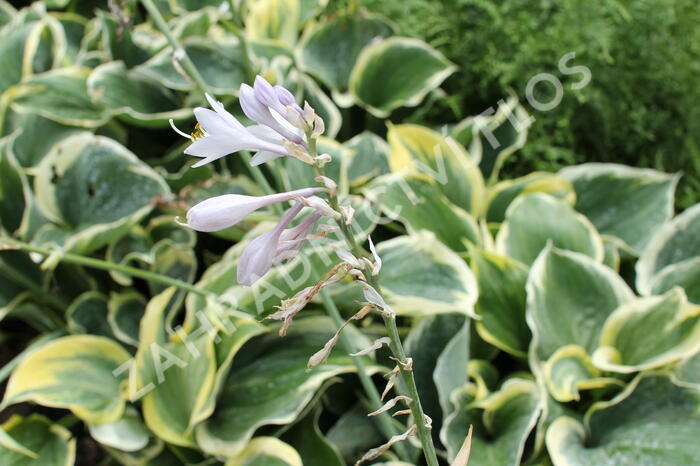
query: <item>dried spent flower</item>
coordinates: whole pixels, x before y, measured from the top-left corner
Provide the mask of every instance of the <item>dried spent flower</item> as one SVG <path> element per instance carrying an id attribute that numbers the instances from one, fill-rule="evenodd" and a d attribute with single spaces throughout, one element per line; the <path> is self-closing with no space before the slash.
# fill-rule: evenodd
<path id="1" fill-rule="evenodd" d="M 403 401 L 408 405 L 413 401 L 409 396 L 399 395 L 389 400 L 381 407 L 375 411 L 368 414 L 368 416 L 375 416 L 388 411 L 394 407 L 398 402 Z"/>

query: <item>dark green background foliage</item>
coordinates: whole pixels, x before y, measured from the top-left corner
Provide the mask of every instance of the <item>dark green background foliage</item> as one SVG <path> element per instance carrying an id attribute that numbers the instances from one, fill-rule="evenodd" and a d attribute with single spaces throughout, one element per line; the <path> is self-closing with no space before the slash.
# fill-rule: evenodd
<path id="1" fill-rule="evenodd" d="M 504 175 L 520 175 L 533 170 L 555 170 L 568 164 L 595 161 L 615 162 L 644 167 L 653 166 L 668 172 L 683 171 L 685 176 L 678 193 L 678 205 L 685 208 L 697 201 L 700 182 L 700 87 L 696 82 L 700 69 L 700 2 L 687 0 L 363 0 L 368 8 L 385 15 L 397 23 L 401 34 L 423 38 L 461 68 L 443 86 L 464 116 L 476 114 L 493 105 L 512 89 L 525 105 L 525 87 L 532 76 L 545 71 L 559 76 L 566 85 L 564 100 L 556 110 L 545 113 L 527 107 L 537 119 L 519 156 L 511 161 Z M 594 80 L 584 89 L 572 91 L 567 82 L 580 80 L 579 75 L 563 76 L 557 70 L 557 61 L 569 51 L 577 54 L 572 64 L 590 67 Z M 431 124 L 444 124 L 456 118 L 444 107 L 430 114 Z"/>

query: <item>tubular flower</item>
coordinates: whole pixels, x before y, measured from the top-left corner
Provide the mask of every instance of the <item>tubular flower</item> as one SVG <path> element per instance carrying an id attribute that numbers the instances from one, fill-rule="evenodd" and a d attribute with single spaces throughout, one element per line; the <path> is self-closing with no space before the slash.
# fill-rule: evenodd
<path id="1" fill-rule="evenodd" d="M 305 219 L 298 225 L 292 228 L 286 228 L 299 213 L 304 206 L 301 202 L 297 202 L 280 220 L 274 228 L 251 241 L 246 247 L 241 256 L 237 269 L 237 279 L 240 284 L 250 286 L 267 272 L 273 265 L 291 252 L 299 249 L 308 239 L 308 235 L 316 222 L 322 214 L 315 212 Z"/>
<path id="2" fill-rule="evenodd" d="M 253 212 L 263 207 L 277 203 L 288 201 L 298 198 L 305 198 L 319 192 L 323 188 L 305 188 L 292 191 L 262 196 L 253 196 L 237 194 L 228 194 L 209 198 L 193 206 L 187 213 L 187 225 L 194 230 L 205 232 L 219 231 L 233 226 Z"/>

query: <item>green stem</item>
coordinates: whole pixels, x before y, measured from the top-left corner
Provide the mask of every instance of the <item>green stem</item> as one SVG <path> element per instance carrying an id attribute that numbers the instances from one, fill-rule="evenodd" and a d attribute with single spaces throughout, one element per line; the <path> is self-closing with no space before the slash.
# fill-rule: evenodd
<path id="1" fill-rule="evenodd" d="M 63 253 L 60 258 L 60 261 L 96 269 L 119 272 L 134 277 L 139 278 L 168 286 L 172 286 L 198 295 L 204 297 L 212 296 L 214 293 L 204 290 L 184 281 L 167 276 L 125 265 L 111 262 L 95 258 L 83 256 L 71 253 Z M 46 257 L 50 256 L 55 250 L 40 247 L 17 241 L 12 241 L 7 244 L 12 248 L 39 254 Z"/>
<path id="2" fill-rule="evenodd" d="M 407 357 L 396 324 L 395 317 L 383 316 L 388 335 L 391 340 L 390 349 L 394 357 L 398 360 L 399 364 L 401 379 L 409 397 L 413 400 L 409 404 L 413 418 L 417 428 L 418 435 L 423 451 L 428 466 L 439 466 L 439 464 L 430 429 L 426 425 L 426 418 L 420 400 L 413 372 L 410 368 L 406 369 Z M 356 241 L 350 225 L 341 217 L 337 223 L 350 250 L 357 258 L 366 256 L 366 252 Z M 335 211 L 340 212 L 338 194 L 332 191 L 329 195 L 329 204 Z M 373 276 L 367 272 L 365 281 L 381 295 L 381 288 Z M 309 153 L 312 157 L 316 157 L 315 140 L 307 136 L 309 143 Z M 318 176 L 325 176 L 325 168 L 316 166 Z"/>
<path id="3" fill-rule="evenodd" d="M 173 48 L 173 52 L 182 65 L 184 70 L 195 84 L 204 97 L 207 92 L 207 86 L 204 80 L 182 46 L 172 33 L 170 29 L 158 8 L 151 0 L 140 0 L 158 29 L 164 34 L 171 47 Z"/>
<path id="4" fill-rule="evenodd" d="M 365 392 L 369 398 L 372 410 L 379 409 L 383 404 L 380 396 L 371 378 L 368 374 L 362 358 L 358 357 L 352 359 L 357 371 L 358 376 Z M 374 418 L 380 431 L 388 439 L 395 435 L 400 433 L 395 427 L 391 417 L 388 413 L 382 413 Z M 331 297 L 325 289 L 319 292 L 325 307 L 337 327 L 339 328 L 345 323 Z M 349 353 L 354 353 L 358 351 L 350 339 L 347 334 L 341 332 L 339 340 L 344 352 Z M 410 463 L 411 457 L 404 443 L 399 443 L 394 445 L 399 458 Z"/>

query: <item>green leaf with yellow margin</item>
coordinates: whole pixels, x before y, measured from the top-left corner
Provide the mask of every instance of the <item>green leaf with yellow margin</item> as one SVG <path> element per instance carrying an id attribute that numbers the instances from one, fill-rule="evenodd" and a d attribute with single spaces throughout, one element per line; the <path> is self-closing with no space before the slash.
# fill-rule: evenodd
<path id="1" fill-rule="evenodd" d="M 561 200 L 568 205 L 573 205 L 576 199 L 576 195 L 571 184 L 567 181 L 553 174 L 545 172 L 534 172 L 525 176 L 511 180 L 505 180 L 500 182 L 489 188 L 487 200 L 486 218 L 488 222 L 497 223 L 504 221 L 508 207 L 521 194 L 526 194 L 539 192 L 548 194 Z"/>
<path id="2" fill-rule="evenodd" d="M 23 418 L 17 415 L 13 416 L 2 425 L 2 432 L 24 445 L 33 453 L 33 457 L 10 449 L 2 442 L 0 442 L 0 464 L 8 466 L 70 466 L 74 464 L 76 457 L 76 442 L 69 431 L 58 424 L 54 424 L 47 418 L 38 414 L 33 414 Z"/>
<path id="3" fill-rule="evenodd" d="M 542 193 L 523 195 L 516 199 L 509 207 L 506 214 L 506 220 L 502 225 L 496 237 L 496 249 L 501 254 L 515 259 L 530 266 L 550 241 L 555 247 L 584 254 L 599 262 L 604 259 L 604 248 L 602 240 L 595 228 L 586 218 L 558 199 Z"/>
<path id="4" fill-rule="evenodd" d="M 515 260 L 476 248 L 471 248 L 469 257 L 471 268 L 477 280 L 479 289 L 479 298 L 476 304 L 476 313 L 482 318 L 476 321 L 476 330 L 483 339 L 493 345 L 515 356 L 526 357 L 531 337 L 531 333 L 525 322 L 526 296 L 525 289 L 528 273 L 527 267 Z"/>
<path id="5" fill-rule="evenodd" d="M 570 417 L 559 417 L 548 429 L 545 440 L 554 466 L 624 465 L 693 465 L 700 456 L 700 445 L 697 441 L 700 430 L 700 396 L 697 391 L 674 385 L 665 374 L 646 373 L 639 376 L 621 393 L 610 401 L 597 402 L 589 409 L 584 418 L 584 424 Z"/>
<path id="6" fill-rule="evenodd" d="M 483 211 L 486 194 L 483 177 L 478 167 L 463 147 L 453 139 L 442 135 L 426 127 L 411 124 L 395 125 L 390 124 L 387 138 L 390 148 L 389 166 L 392 172 L 400 172 L 404 170 L 425 175 L 435 180 L 439 189 L 451 202 L 467 211 L 478 219 Z"/>
<path id="7" fill-rule="evenodd" d="M 474 316 L 474 305 L 478 298 L 478 287 L 473 274 L 462 258 L 436 239 L 433 233 L 423 230 L 414 235 L 397 237 L 379 244 L 377 250 L 383 262 L 379 278 L 384 297 L 398 314 L 426 315 L 445 312 L 456 312 Z"/>
<path id="8" fill-rule="evenodd" d="M 575 345 L 569 345 L 560 348 L 548 359 L 543 368 L 545 382 L 552 396 L 560 402 L 580 401 L 580 391 L 606 387 L 612 385 L 624 387 L 624 383 L 619 380 L 602 376 L 600 371 L 594 366 L 590 357 L 582 347 Z"/>
<path id="9" fill-rule="evenodd" d="M 608 317 L 601 331 L 599 347 L 593 354 L 593 362 L 600 369 L 612 372 L 628 373 L 658 368 L 691 356 L 700 350 L 700 306 L 689 304 L 683 289 L 678 287 L 661 296 L 639 298 L 623 305 Z"/>
<path id="10" fill-rule="evenodd" d="M 387 39 L 367 45 L 360 53 L 350 75 L 348 84 L 350 93 L 358 104 L 365 108 L 376 117 L 385 118 L 394 110 L 400 107 L 416 107 L 430 91 L 435 89 L 458 68 L 450 62 L 439 52 L 424 42 L 416 39 L 403 37 L 392 37 Z"/>
<path id="11" fill-rule="evenodd" d="M 517 466 L 521 464 L 528 436 L 535 426 L 541 410 L 540 392 L 536 384 L 528 380 L 513 378 L 505 382 L 500 390 L 482 400 L 474 402 L 472 396 L 465 392 L 455 398 L 458 408 L 448 419 L 441 433 L 441 440 L 447 447 L 449 460 L 453 460 L 463 443 L 470 425 L 474 426 L 469 464 L 481 466 Z"/>
<path id="12" fill-rule="evenodd" d="M 598 346 L 599 337 L 606 320 L 619 306 L 631 301 L 635 296 L 621 277 L 607 267 L 582 254 L 558 249 L 548 245 L 540 254 L 531 269 L 526 287 L 527 291 L 527 303 L 526 320 L 533 334 L 534 356 L 542 360 L 548 360 L 559 348 L 570 345 L 577 345 L 585 349 L 588 354 L 592 354 Z"/>
<path id="13" fill-rule="evenodd" d="M 87 254 L 119 238 L 152 210 L 156 199 L 169 194 L 169 189 L 161 176 L 124 147 L 111 139 L 86 133 L 81 133 L 65 139 L 54 146 L 52 150 L 40 163 L 34 185 L 37 202 L 43 214 L 59 225 L 46 225 L 38 233 L 37 242 L 53 242 L 62 245 L 64 249 L 82 254 Z"/>
<path id="14" fill-rule="evenodd" d="M 349 356 L 336 347 L 324 364 L 307 371 L 308 358 L 325 345 L 335 332 L 336 327 L 327 317 L 296 318 L 286 336 L 281 337 L 275 333 L 259 337 L 247 343 L 236 358 L 216 404 L 216 409 L 211 417 L 197 427 L 196 438 L 198 446 L 208 454 L 232 457 L 243 450 L 257 428 L 266 425 L 286 424 L 295 420 L 325 381 L 339 374 L 354 372 L 355 367 Z M 361 334 L 349 326 L 345 331 L 355 342 L 356 347 L 366 347 L 370 342 Z"/>
<path id="15" fill-rule="evenodd" d="M 301 458 L 296 450 L 288 444 L 274 437 L 256 437 L 250 441 L 240 453 L 226 462 L 224 466 L 303 466 Z"/>
<path id="16" fill-rule="evenodd" d="M 614 164 L 589 163 L 565 168 L 557 174 L 572 183 L 576 192 L 576 209 L 588 218 L 596 227 L 600 233 L 614 236 L 625 242 L 637 255 L 641 253 L 655 232 L 673 216 L 674 191 L 679 179 L 679 175 L 670 175 L 654 170 L 637 168 Z"/>
<path id="17" fill-rule="evenodd" d="M 479 245 L 481 242 L 479 226 L 471 215 L 451 202 L 442 194 L 438 190 L 436 183 L 428 176 L 416 173 L 396 173 L 383 176 L 375 180 L 366 189 L 365 195 L 370 199 L 377 200 L 383 211 L 389 218 L 401 221 L 408 229 L 409 233 L 416 233 L 423 229 L 433 232 L 440 241 L 456 252 L 466 252 L 468 244 Z"/>
<path id="18" fill-rule="evenodd" d="M 700 237 L 697 233 L 700 228 L 700 204 L 696 204 L 663 225 L 650 240 L 636 265 L 636 287 L 641 295 L 650 295 L 655 276 L 660 274 L 666 268 L 700 256 Z M 688 267 L 687 272 L 694 274 L 698 272 L 698 267 Z M 698 280 L 684 274 L 677 277 L 686 280 Z"/>
<path id="19" fill-rule="evenodd" d="M 108 338 L 89 335 L 76 335 L 60 338 L 48 343 L 28 355 L 15 369 L 8 383 L 2 406 L 28 401 L 50 407 L 70 409 L 77 417 L 89 423 L 102 424 L 114 422 L 122 416 L 125 406 L 125 377 L 113 374 L 120 366 L 129 360 L 131 356 L 119 344 Z"/>
<path id="20" fill-rule="evenodd" d="M 292 45 L 296 42 L 301 19 L 301 0 L 259 0 L 248 5 L 249 10 L 245 22 L 245 27 L 246 33 L 252 40 L 263 39 L 276 39 L 287 45 Z"/>

